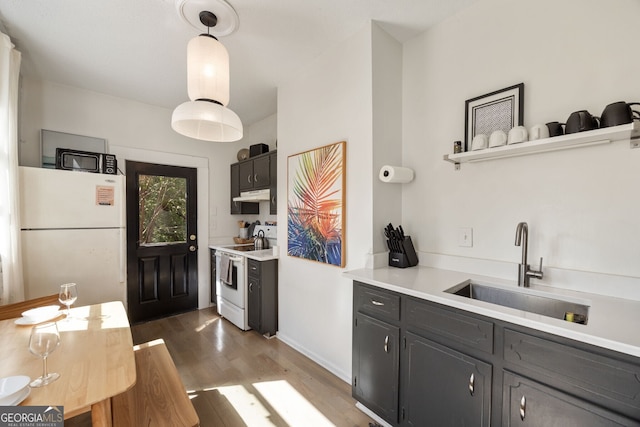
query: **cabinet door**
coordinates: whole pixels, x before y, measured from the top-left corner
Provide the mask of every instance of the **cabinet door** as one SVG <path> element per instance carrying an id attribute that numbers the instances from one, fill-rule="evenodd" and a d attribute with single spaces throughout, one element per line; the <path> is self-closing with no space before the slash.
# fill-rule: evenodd
<path id="1" fill-rule="evenodd" d="M 277 156 L 275 152 L 269 155 L 269 165 L 270 199 L 270 215 L 277 215 Z"/>
<path id="2" fill-rule="evenodd" d="M 239 164 L 239 187 L 240 191 L 245 191 L 254 189 L 253 176 L 254 175 L 253 168 L 253 161 L 245 161 L 240 163 Z"/>
<path id="3" fill-rule="evenodd" d="M 254 277 L 248 277 L 248 324 L 250 328 L 262 334 L 261 315 L 262 306 L 261 301 L 261 291 L 260 280 Z"/>
<path id="4" fill-rule="evenodd" d="M 233 201 L 233 198 L 240 196 L 240 163 L 235 163 L 230 166 L 230 214 L 259 214 L 259 203 L 246 203 Z"/>
<path id="5" fill-rule="evenodd" d="M 353 397 L 384 419 L 392 424 L 396 424 L 398 420 L 399 349 L 399 328 L 361 313 L 356 313 L 354 321 L 353 336 L 353 377 L 352 391 Z"/>
<path id="6" fill-rule="evenodd" d="M 269 155 L 257 158 L 253 162 L 253 185 L 254 189 L 258 189 L 269 188 L 270 182 L 270 157 Z"/>
<path id="7" fill-rule="evenodd" d="M 419 427 L 426 426 L 489 426 L 491 415 L 491 387 L 492 365 L 407 332 L 406 339 L 406 350 L 403 357 L 403 425 Z"/>
<path id="8" fill-rule="evenodd" d="M 592 404 L 536 382 L 505 371 L 503 387 L 503 413 L 502 426 L 552 426 L 565 427 L 574 426 L 578 427 L 587 426 L 639 426 L 639 422 L 621 416 Z"/>

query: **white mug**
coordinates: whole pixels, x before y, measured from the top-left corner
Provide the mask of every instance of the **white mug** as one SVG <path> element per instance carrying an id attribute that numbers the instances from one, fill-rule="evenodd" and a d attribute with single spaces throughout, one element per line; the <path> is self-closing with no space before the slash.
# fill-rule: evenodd
<path id="1" fill-rule="evenodd" d="M 495 130 L 497 131 L 493 131 L 489 139 L 489 147 L 491 148 L 505 145 L 507 141 L 507 134 L 502 130 Z"/>
<path id="2" fill-rule="evenodd" d="M 507 143 L 510 144 L 520 143 L 526 141 L 528 137 L 528 133 L 527 129 L 523 126 L 517 126 L 509 130 Z"/>
<path id="3" fill-rule="evenodd" d="M 536 124 L 530 128 L 529 135 L 529 140 L 533 141 L 534 140 L 540 139 L 549 138 L 550 134 L 549 135 L 549 130 L 546 124 Z"/>
<path id="4" fill-rule="evenodd" d="M 487 135 L 483 134 L 479 134 L 473 137 L 471 149 L 472 151 L 479 150 L 487 148 L 488 143 L 488 139 Z"/>

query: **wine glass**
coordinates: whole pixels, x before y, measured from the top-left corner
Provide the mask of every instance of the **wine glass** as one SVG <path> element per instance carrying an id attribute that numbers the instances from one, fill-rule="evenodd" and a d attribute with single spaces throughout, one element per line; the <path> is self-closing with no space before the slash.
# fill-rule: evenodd
<path id="1" fill-rule="evenodd" d="M 60 343 L 60 337 L 57 326 L 55 322 L 43 323 L 32 328 L 29 343 L 29 349 L 32 354 L 43 358 L 43 373 L 41 377 L 37 378 L 29 384 L 32 387 L 40 387 L 48 384 L 58 379 L 60 375 L 57 373 L 48 373 L 47 366 L 47 356 L 56 349 Z"/>
<path id="2" fill-rule="evenodd" d="M 70 315 L 70 307 L 77 299 L 77 288 L 75 283 L 69 283 L 61 285 L 59 295 L 59 301 L 67 307 L 66 313 L 67 319 Z"/>

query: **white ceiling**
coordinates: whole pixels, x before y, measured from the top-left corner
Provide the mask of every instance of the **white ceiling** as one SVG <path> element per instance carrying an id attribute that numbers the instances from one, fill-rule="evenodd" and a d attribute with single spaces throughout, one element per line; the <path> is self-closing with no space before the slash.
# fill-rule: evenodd
<path id="1" fill-rule="evenodd" d="M 56 82 L 172 109 L 187 100 L 186 73 L 186 46 L 189 39 L 200 33 L 179 17 L 174 0 L 1 0 L 0 5 L 0 22 L 22 55 L 22 73 L 27 76 Z M 374 20 L 399 41 L 404 42 L 477 0 L 228 0 L 239 16 L 239 28 L 233 34 L 219 38 L 230 54 L 231 96 L 229 107 L 239 115 L 245 125 L 251 124 L 276 112 L 276 88 L 331 46 L 344 40 L 362 28 L 368 20 Z"/>

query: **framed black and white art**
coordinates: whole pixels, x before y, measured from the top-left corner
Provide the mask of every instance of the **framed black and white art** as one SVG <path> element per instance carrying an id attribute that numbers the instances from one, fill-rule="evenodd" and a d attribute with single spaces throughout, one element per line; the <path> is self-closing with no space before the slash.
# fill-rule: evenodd
<path id="1" fill-rule="evenodd" d="M 469 150 L 471 143 L 475 135 L 484 134 L 490 136 L 493 131 L 502 130 L 506 133 L 512 128 L 523 124 L 524 108 L 524 83 L 520 83 L 503 89 L 470 99 L 465 102 L 465 150 Z"/>

